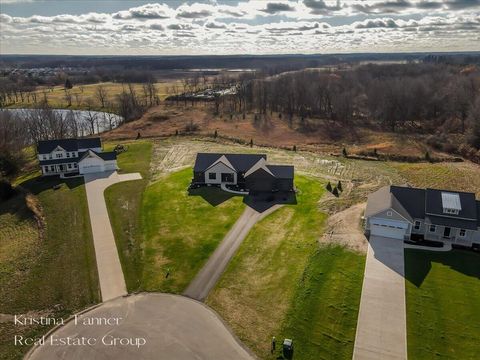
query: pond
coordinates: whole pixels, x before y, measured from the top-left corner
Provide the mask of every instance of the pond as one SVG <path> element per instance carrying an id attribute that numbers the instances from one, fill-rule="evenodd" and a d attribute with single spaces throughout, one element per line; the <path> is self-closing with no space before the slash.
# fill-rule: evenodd
<path id="1" fill-rule="evenodd" d="M 53 123 L 49 120 L 55 120 L 55 123 L 62 123 L 71 128 L 75 128 L 78 136 L 84 136 L 96 134 L 115 128 L 123 122 L 123 117 L 113 113 L 85 110 L 53 109 L 0 109 L 0 112 L 7 112 L 23 120 L 36 121 L 44 121 L 49 123 Z"/>

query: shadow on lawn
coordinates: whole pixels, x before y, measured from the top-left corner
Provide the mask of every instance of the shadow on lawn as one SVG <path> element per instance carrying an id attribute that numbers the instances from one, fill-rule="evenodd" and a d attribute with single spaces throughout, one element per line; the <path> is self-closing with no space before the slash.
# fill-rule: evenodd
<path id="1" fill-rule="evenodd" d="M 417 287 L 420 287 L 430 271 L 432 267 L 432 263 L 439 263 L 449 267 L 454 270 L 466 275 L 480 279 L 480 254 L 472 252 L 468 250 L 452 250 L 448 252 L 438 252 L 410 249 L 405 249 L 405 278 Z"/>
<path id="2" fill-rule="evenodd" d="M 39 176 L 27 180 L 19 184 L 19 188 L 20 187 L 36 195 L 37 195 L 44 191 L 51 189 L 55 186 L 66 186 L 70 189 L 75 188 L 84 184 L 84 180 L 82 177 L 78 178 L 62 179 L 58 176 L 54 176 L 44 177 Z"/>
<path id="3" fill-rule="evenodd" d="M 215 207 L 237 195 L 230 193 L 226 192 L 216 187 L 201 187 L 196 189 L 189 189 L 188 192 L 189 196 L 200 196 L 211 205 Z"/>

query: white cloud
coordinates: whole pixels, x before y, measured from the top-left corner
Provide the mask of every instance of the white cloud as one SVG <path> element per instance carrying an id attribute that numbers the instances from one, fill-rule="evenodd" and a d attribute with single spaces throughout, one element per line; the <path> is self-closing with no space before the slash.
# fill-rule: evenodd
<path id="1" fill-rule="evenodd" d="M 174 8 L 167 2 L 144 5 L 113 13 L 89 13 L 78 15 L 66 14 L 51 16 L 14 17 L 7 14 L 0 14 L 0 53 L 33 53 L 37 52 L 93 54 L 200 54 L 223 53 L 298 53 L 376 51 L 469 50 L 479 50 L 480 17 L 473 1 L 433 0 L 383 0 L 344 1 L 328 0 L 252 0 L 234 5 L 217 0 L 210 3 L 195 3 Z M 333 25 L 330 18 L 335 15 L 341 15 L 345 25 Z M 395 10 L 393 14 L 385 15 L 381 12 Z M 417 14 L 414 19 L 408 14 Z M 355 5 L 364 6 L 357 9 Z"/>

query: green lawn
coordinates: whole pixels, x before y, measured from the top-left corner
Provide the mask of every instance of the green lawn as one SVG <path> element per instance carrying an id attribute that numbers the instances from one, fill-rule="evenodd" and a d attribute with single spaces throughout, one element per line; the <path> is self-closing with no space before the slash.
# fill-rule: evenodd
<path id="1" fill-rule="evenodd" d="M 244 208 L 241 197 L 233 197 L 217 188 L 206 188 L 195 191 L 195 196 L 190 196 L 187 191 L 192 175 L 192 169 L 188 168 L 163 178 L 147 187 L 144 193 L 141 212 L 141 225 L 144 238 L 143 249 L 143 260 L 142 289 L 149 291 L 157 291 L 178 293 L 183 291 L 213 252 L 217 246 L 241 214 Z M 171 275 L 166 279 L 166 273 L 169 269 Z"/>
<path id="2" fill-rule="evenodd" d="M 275 359 L 278 354 L 270 355 L 270 341 L 273 335 L 280 341 L 284 337 L 293 338 L 296 346 L 294 359 L 346 359 L 352 356 L 357 316 L 360 298 L 365 257 L 340 247 L 329 246 L 321 247 L 318 243 L 326 216 L 318 210 L 317 204 L 324 191 L 324 184 L 312 178 L 296 176 L 296 186 L 301 190 L 297 197 L 298 204 L 285 206 L 263 220 L 254 227 L 241 246 L 214 290 L 207 299 L 207 303 L 220 313 L 241 339 L 262 359 Z"/>
<path id="3" fill-rule="evenodd" d="M 0 204 L 0 313 L 13 314 L 23 314 L 29 312 L 39 315 L 48 314 L 56 317 L 67 316 L 99 301 L 100 297 L 95 257 L 84 184 L 82 179 L 73 179 L 66 181 L 51 178 L 38 181 L 32 179 L 23 185 L 35 195 L 29 201 L 34 203 L 38 213 L 44 216 L 44 225 L 39 225 L 38 220 L 27 206 L 23 194 Z M 23 347 L 14 347 L 12 341 L 14 334 L 39 335 L 47 331 L 49 327 L 34 327 L 20 328 L 8 322 L 0 324 L 0 359 L 20 359 L 27 349 Z M 62 183 L 60 190 L 52 190 L 52 184 Z"/>
<path id="4" fill-rule="evenodd" d="M 140 211 L 143 192 L 148 183 L 149 175 L 149 171 L 152 149 L 152 142 L 148 141 L 136 141 L 127 143 L 128 147 L 128 151 L 118 155 L 117 159 L 117 163 L 123 173 L 138 172 L 142 174 L 143 179 L 115 184 L 106 189 L 105 196 L 110 219 L 120 257 L 121 262 L 127 286 L 129 292 L 139 290 L 141 286 L 140 280 L 143 267 L 142 264 L 142 235 L 140 227 Z M 107 151 L 112 149 L 116 144 L 112 143 L 108 143 L 104 145 Z"/>
<path id="5" fill-rule="evenodd" d="M 407 327 L 408 339 L 408 353 L 410 359 L 478 359 L 480 352 L 480 254 L 456 250 L 449 252 L 430 252 L 410 249 L 405 251 L 406 282 Z"/>

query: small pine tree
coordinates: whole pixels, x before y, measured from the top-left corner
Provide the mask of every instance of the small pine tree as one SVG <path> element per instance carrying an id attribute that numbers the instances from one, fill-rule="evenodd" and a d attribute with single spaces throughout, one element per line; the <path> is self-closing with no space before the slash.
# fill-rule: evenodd
<path id="1" fill-rule="evenodd" d="M 330 192 L 332 192 L 332 186 L 330 182 L 328 182 L 326 186 L 326 189 Z"/>
<path id="2" fill-rule="evenodd" d="M 343 189 L 341 181 L 339 180 L 337 185 L 337 189 L 341 192 L 343 191 Z"/>
<path id="3" fill-rule="evenodd" d="M 73 86 L 70 80 L 67 78 L 65 82 L 65 89 L 72 89 L 73 87 Z"/>
<path id="4" fill-rule="evenodd" d="M 249 144 L 251 148 L 252 146 L 253 148 L 253 139 L 251 139 Z"/>
<path id="5" fill-rule="evenodd" d="M 177 136 L 178 136 L 179 133 L 177 129 L 175 132 L 176 137 Z"/>
<path id="6" fill-rule="evenodd" d="M 373 152 L 374 156 L 377 157 L 378 155 L 376 147 L 375 149 L 374 147 Z"/>
<path id="7" fill-rule="evenodd" d="M 334 189 L 333 187 L 332 194 L 337 197 L 339 196 L 339 192 L 336 186 Z"/>
<path id="8" fill-rule="evenodd" d="M 296 152 L 297 150 L 296 145 L 293 145 L 293 151 Z"/>
<path id="9" fill-rule="evenodd" d="M 345 157 L 349 156 L 348 155 L 346 148 L 344 147 L 342 151 L 343 156 Z"/>
<path id="10" fill-rule="evenodd" d="M 217 130 L 215 130 L 214 134 L 214 138 L 217 138 L 218 134 Z"/>
<path id="11" fill-rule="evenodd" d="M 432 160 L 430 155 L 428 151 L 425 153 L 425 160 L 429 162 L 433 161 Z"/>

